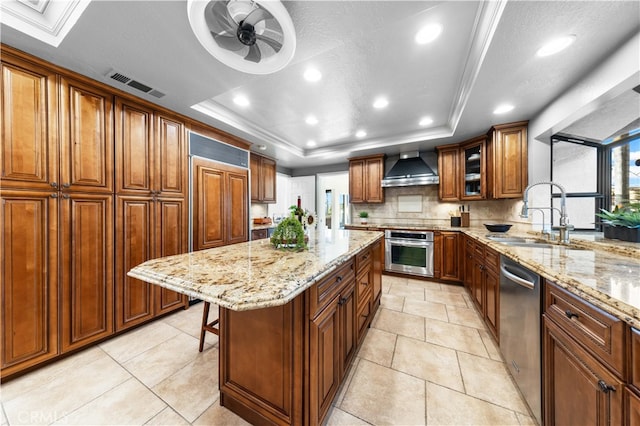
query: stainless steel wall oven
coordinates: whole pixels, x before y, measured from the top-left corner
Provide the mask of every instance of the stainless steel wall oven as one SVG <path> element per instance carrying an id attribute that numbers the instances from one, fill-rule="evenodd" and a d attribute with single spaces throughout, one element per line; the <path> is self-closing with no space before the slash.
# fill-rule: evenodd
<path id="1" fill-rule="evenodd" d="M 433 277 L 434 273 L 434 232 L 424 231 L 396 230 L 385 230 L 385 270 L 392 272 L 396 272 L 421 276 L 426 277 Z"/>

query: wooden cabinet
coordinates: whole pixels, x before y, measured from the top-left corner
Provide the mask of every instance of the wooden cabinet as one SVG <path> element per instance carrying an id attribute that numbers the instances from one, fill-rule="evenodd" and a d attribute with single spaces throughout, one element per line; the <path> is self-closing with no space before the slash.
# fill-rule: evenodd
<path id="1" fill-rule="evenodd" d="M 544 372 L 543 376 L 545 400 L 544 407 L 545 424 L 623 424 L 625 400 L 625 385 L 627 350 L 626 339 L 628 331 L 626 324 L 547 280 L 545 287 L 543 325 Z"/>
<path id="2" fill-rule="evenodd" d="M 436 147 L 438 151 L 438 163 L 439 185 L 439 198 L 444 201 L 457 201 L 459 198 L 459 174 L 458 170 L 459 164 L 459 152 L 458 145 L 450 145 L 448 146 L 440 146 Z"/>
<path id="3" fill-rule="evenodd" d="M 251 184 L 251 202 L 276 203 L 276 162 L 269 158 L 257 154 L 251 153 L 250 158 Z"/>
<path id="4" fill-rule="evenodd" d="M 186 305 L 187 298 L 181 294 L 126 276 L 128 270 L 140 263 L 153 258 L 183 253 L 187 251 L 186 163 L 187 157 L 183 123 L 152 109 L 128 100 L 117 98 L 115 105 L 116 176 L 117 202 L 116 216 L 118 231 L 116 241 L 117 248 L 116 271 L 116 327 L 118 331 L 131 327 L 151 319 L 155 316 Z"/>
<path id="5" fill-rule="evenodd" d="M 544 373 L 544 425 L 613 425 L 622 424 L 623 412 L 624 383 L 607 369 L 595 358 L 586 351 L 568 334 L 545 314 L 543 321 Z"/>
<path id="6" fill-rule="evenodd" d="M 58 340 L 58 296 L 59 292 L 58 277 L 58 194 L 50 191 L 19 191 L 3 190 L 1 200 L 2 259 L 1 268 L 2 291 L 0 292 L 1 363 L 3 377 L 55 357 L 59 353 Z"/>
<path id="7" fill-rule="evenodd" d="M 384 155 L 376 155 L 372 156 L 351 158 L 349 161 L 349 190 L 351 203 L 384 203 L 384 194 L 381 182 L 384 176 Z"/>
<path id="8" fill-rule="evenodd" d="M 499 339 L 499 306 L 500 298 L 499 261 L 499 254 L 494 250 L 475 240 L 468 236 L 465 241 L 464 256 L 464 273 L 463 282 L 489 330 L 497 342 Z"/>
<path id="9" fill-rule="evenodd" d="M 630 381 L 631 385 L 640 393 L 640 330 L 631 327 L 630 332 L 630 345 L 631 349 L 630 354 Z"/>
<path id="10" fill-rule="evenodd" d="M 495 126 L 491 129 L 489 134 L 491 139 L 490 148 L 490 167 L 488 175 L 490 197 L 495 199 L 510 198 L 520 198 L 528 184 L 527 129 L 527 122 L 513 123 Z"/>
<path id="11" fill-rule="evenodd" d="M 329 302 L 310 322 L 310 387 L 309 391 L 310 397 L 309 405 L 311 424 L 321 424 L 329 409 L 342 380 L 355 354 L 358 341 L 357 337 L 356 320 L 357 292 L 353 274 L 349 269 L 353 265 L 342 266 L 339 274 L 333 274 L 318 284 L 319 288 L 324 289 L 325 294 L 336 294 Z"/>
<path id="12" fill-rule="evenodd" d="M 193 249 L 198 250 L 216 247 L 248 240 L 248 174 L 246 170 L 236 167 L 223 165 L 206 159 L 194 158 L 193 163 L 193 195 L 193 212 L 194 216 L 193 225 Z"/>
<path id="13" fill-rule="evenodd" d="M 60 204 L 60 242 L 61 318 L 61 336 L 62 350 L 66 352 L 111 335 L 114 331 L 113 322 L 113 243 L 114 239 L 113 222 L 113 194 L 94 194 L 72 193 L 63 195 Z"/>
<path id="14" fill-rule="evenodd" d="M 629 386 L 625 390 L 625 403 L 626 421 L 625 426 L 640 426 L 640 395 L 632 390 Z"/>
<path id="15" fill-rule="evenodd" d="M 442 231 L 440 232 L 436 232 L 436 241 L 434 249 L 440 252 L 440 279 L 446 281 L 454 281 L 458 282 L 462 280 L 461 253 L 460 245 L 461 235 L 457 232 L 452 232 Z"/>
<path id="16" fill-rule="evenodd" d="M 2 52 L 3 54 L 1 67 L 2 75 L 0 90 L 1 96 L 0 110 L 1 136 L 0 140 L 1 166 L 0 187 L 5 188 L 49 189 L 58 184 L 58 169 L 59 165 L 58 148 L 58 95 L 57 76 L 53 72 Z"/>
<path id="17" fill-rule="evenodd" d="M 494 126 L 490 129 L 487 135 L 482 135 L 461 143 L 440 146 L 436 147 L 438 152 L 439 172 L 440 181 L 439 186 L 439 198 L 444 201 L 521 198 L 528 182 L 527 149 L 527 121 Z"/>

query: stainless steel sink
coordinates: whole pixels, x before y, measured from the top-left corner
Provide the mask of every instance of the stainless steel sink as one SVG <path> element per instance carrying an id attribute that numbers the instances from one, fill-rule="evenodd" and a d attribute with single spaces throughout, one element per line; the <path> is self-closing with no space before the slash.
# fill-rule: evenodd
<path id="1" fill-rule="evenodd" d="M 547 241 L 530 238 L 520 237 L 492 236 L 486 236 L 489 240 L 509 246 L 518 247 L 540 248 L 544 248 L 563 247 L 568 250 L 584 250 L 583 248 L 579 247 L 562 244 L 555 243 Z"/>

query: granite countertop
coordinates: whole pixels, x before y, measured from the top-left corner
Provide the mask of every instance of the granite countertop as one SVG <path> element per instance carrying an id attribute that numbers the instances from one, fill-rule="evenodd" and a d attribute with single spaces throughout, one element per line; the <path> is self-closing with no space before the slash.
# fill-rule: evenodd
<path id="1" fill-rule="evenodd" d="M 584 233 L 574 232 L 570 234 L 571 241 L 569 245 L 557 244 L 550 248 L 509 246 L 486 238 L 489 233 L 484 227 L 457 227 L 422 225 L 351 224 L 350 227 L 359 228 L 400 229 L 446 231 L 457 231 L 467 234 L 534 271 L 544 277 L 635 327 L 640 329 L 640 244 L 602 238 L 602 233 Z M 507 235 L 515 237 L 540 238 L 539 232 L 524 232 L 511 230 Z"/>
<path id="2" fill-rule="evenodd" d="M 308 251 L 294 252 L 277 250 L 265 239 L 150 260 L 135 267 L 128 272 L 129 276 L 207 301 L 232 310 L 249 310 L 284 305 L 360 251 L 383 237 L 383 233 L 374 231 L 323 230 L 311 232 Z"/>

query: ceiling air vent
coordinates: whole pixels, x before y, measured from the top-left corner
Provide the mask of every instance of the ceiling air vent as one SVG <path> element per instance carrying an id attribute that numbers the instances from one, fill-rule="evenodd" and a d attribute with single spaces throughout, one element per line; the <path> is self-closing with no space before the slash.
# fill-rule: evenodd
<path id="1" fill-rule="evenodd" d="M 151 95 L 157 98 L 162 98 L 166 94 L 145 84 L 135 80 L 121 73 L 114 70 L 110 70 L 106 75 L 108 77 L 114 80 L 138 90 Z"/>

